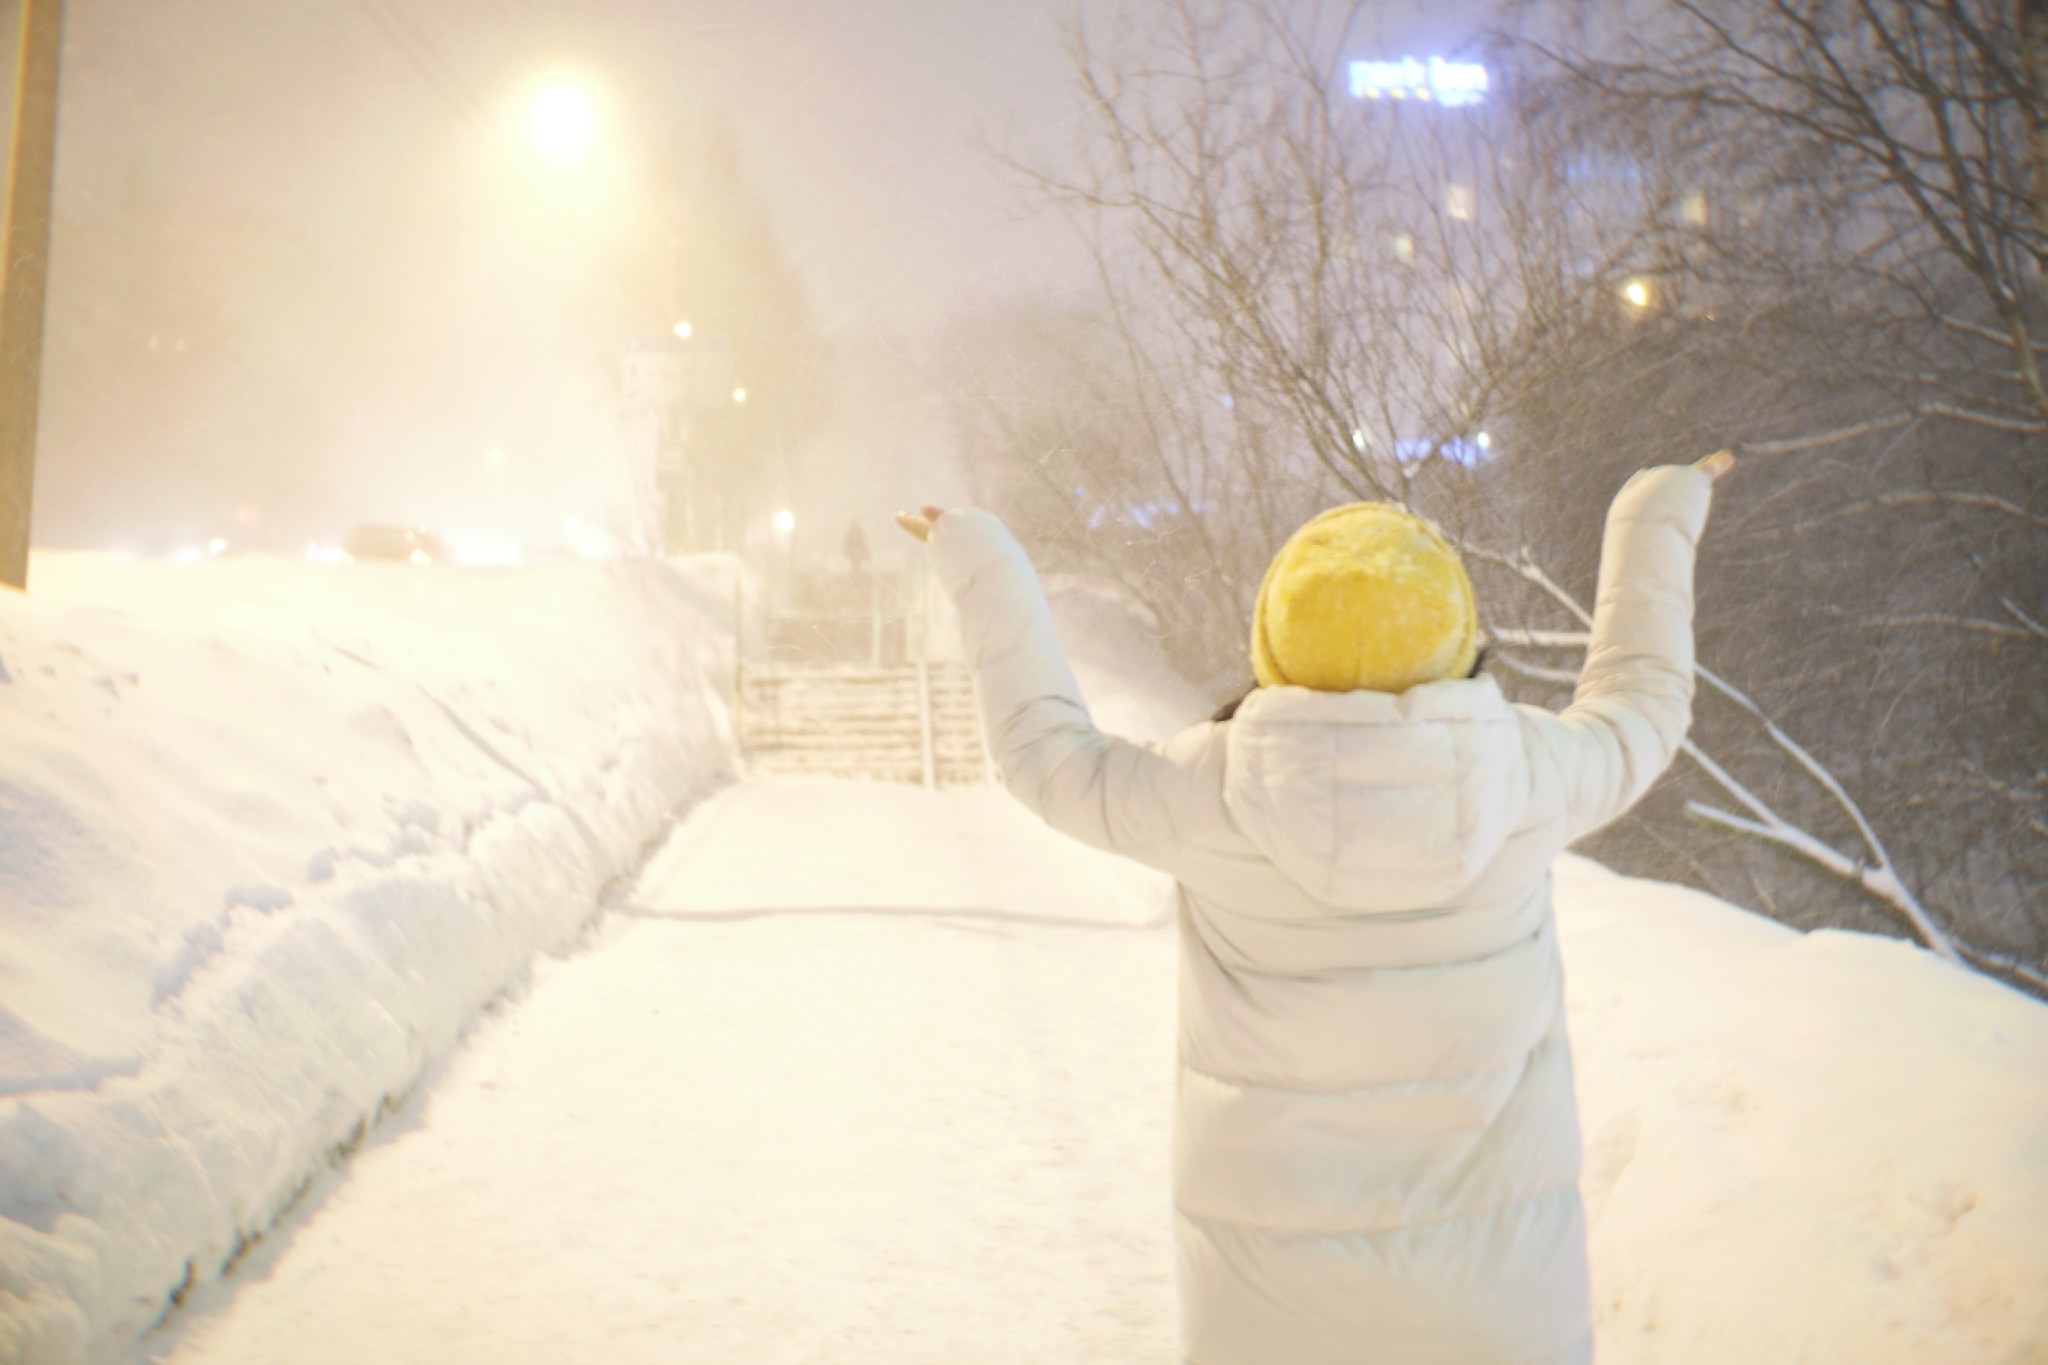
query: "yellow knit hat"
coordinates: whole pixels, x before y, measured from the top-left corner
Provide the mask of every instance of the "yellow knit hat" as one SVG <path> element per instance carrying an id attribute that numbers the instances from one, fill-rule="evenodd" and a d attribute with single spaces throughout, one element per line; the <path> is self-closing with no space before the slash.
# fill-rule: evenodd
<path id="1" fill-rule="evenodd" d="M 1252 631 L 1252 662 L 1258 682 L 1263 686 L 1293 685 L 1334 692 L 1369 690 L 1398 693 L 1421 683 L 1466 676 L 1475 663 L 1478 633 L 1473 589 L 1459 555 L 1429 523 L 1397 507 L 1380 503 L 1354 503 L 1323 512 L 1298 530 L 1274 558 L 1261 584 Z"/>

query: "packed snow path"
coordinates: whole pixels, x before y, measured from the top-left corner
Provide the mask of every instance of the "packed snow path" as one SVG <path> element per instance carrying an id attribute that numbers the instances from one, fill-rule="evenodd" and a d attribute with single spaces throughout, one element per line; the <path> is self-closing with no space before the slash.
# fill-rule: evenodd
<path id="1" fill-rule="evenodd" d="M 422 1098 L 220 1288 L 202 1294 L 149 1356 L 176 1364 L 398 1362 L 1165 1361 L 1175 1357 L 1168 1178 L 1174 971 L 1165 883 L 1045 832 L 1002 792 L 789 780 L 730 788 L 692 812 L 583 951 L 543 965 L 530 991 L 486 1021 Z"/>

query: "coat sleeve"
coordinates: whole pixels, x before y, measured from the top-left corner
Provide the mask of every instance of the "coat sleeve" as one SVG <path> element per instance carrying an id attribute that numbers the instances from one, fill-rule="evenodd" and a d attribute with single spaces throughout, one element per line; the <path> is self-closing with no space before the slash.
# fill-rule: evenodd
<path id="1" fill-rule="evenodd" d="M 968 660 L 977 675 L 989 750 L 1011 794 L 1057 830 L 1095 846 L 1148 861 L 1175 842 L 1176 810 L 1186 789 L 1180 764 L 1160 751 L 1103 733 L 1095 727 L 1058 639 L 1040 582 L 1025 552 L 998 518 L 980 510 L 949 510 L 934 526 L 929 545 L 936 574 L 957 607 Z"/>
<path id="2" fill-rule="evenodd" d="M 1640 471 L 1619 492 L 1607 516 L 1589 647 L 1572 703 L 1560 715 L 1522 707 L 1524 731 L 1535 775 L 1555 781 L 1569 842 L 1608 824 L 1635 803 L 1668 765 L 1689 729 L 1693 688 L 1693 576 L 1696 546 L 1708 516 L 1712 484 L 1706 473 L 1689 467 L 1667 466 Z"/>

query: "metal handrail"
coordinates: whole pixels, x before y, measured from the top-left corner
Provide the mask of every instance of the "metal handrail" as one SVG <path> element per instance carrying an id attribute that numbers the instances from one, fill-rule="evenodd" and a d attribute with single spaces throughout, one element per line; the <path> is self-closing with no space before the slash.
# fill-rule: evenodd
<path id="1" fill-rule="evenodd" d="M 917 668 L 923 777 L 923 784 L 928 790 L 937 788 L 933 710 L 931 693 L 929 661 L 921 657 L 917 662 Z"/>
<path id="2" fill-rule="evenodd" d="M 977 672 L 970 663 L 963 666 L 968 679 L 974 708 L 974 725 L 982 754 L 985 782 L 993 787 L 1003 785 L 993 758 L 993 751 Z"/>

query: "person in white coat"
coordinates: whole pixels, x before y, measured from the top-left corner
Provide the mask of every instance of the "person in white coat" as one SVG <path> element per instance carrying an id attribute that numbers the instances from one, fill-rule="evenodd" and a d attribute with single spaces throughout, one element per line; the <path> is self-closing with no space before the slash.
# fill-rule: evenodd
<path id="1" fill-rule="evenodd" d="M 1174 1176 L 1183 1359 L 1196 1365 L 1483 1365 L 1592 1359 L 1585 1225 L 1578 1188 L 1581 1152 L 1550 888 L 1551 862 L 1566 845 L 1624 813 L 1668 764 L 1690 724 L 1694 555 L 1716 478 L 1733 463 L 1725 451 L 1694 466 L 1646 469 L 1624 486 L 1608 514 L 1588 656 L 1571 705 L 1560 714 L 1507 702 L 1492 679 L 1473 673 L 1478 631 L 1469 582 L 1455 553 L 1427 524 L 1382 504 L 1355 504 L 1318 516 L 1283 547 L 1261 588 L 1251 650 L 1260 683 L 1228 720 L 1202 723 L 1159 745 L 1132 744 L 1096 729 L 1069 668 L 1030 560 L 998 519 L 975 509 L 902 515 L 955 601 L 982 695 L 988 742 L 1008 789 L 1063 833 L 1164 870 L 1178 882 L 1181 970 Z"/>

